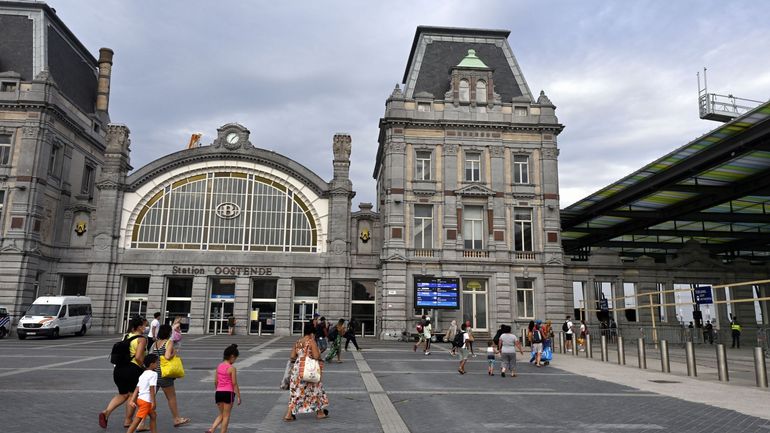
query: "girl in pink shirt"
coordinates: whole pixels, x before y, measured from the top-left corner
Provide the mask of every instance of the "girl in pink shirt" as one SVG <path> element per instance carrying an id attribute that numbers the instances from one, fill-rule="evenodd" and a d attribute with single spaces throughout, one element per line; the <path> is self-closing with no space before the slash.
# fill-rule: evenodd
<path id="1" fill-rule="evenodd" d="M 219 414 L 213 423 L 211 427 L 206 433 L 213 433 L 218 426 L 221 426 L 221 433 L 226 433 L 228 428 L 231 411 L 236 398 L 239 406 L 241 403 L 240 391 L 237 382 L 236 368 L 232 365 L 240 355 L 236 344 L 232 344 L 224 350 L 223 361 L 217 368 L 215 374 L 215 401 L 219 410 Z"/>

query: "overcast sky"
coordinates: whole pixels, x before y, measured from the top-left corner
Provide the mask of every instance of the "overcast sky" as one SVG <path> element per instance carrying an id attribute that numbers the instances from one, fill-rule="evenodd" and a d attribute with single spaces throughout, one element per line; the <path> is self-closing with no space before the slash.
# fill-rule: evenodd
<path id="1" fill-rule="evenodd" d="M 710 90 L 763 101 L 770 98 L 770 2 L 744 1 L 553 1 L 316 1 L 172 1 L 50 0 L 64 22 L 97 57 L 99 46 L 115 49 L 110 115 L 114 122 L 127 124 L 132 132 L 132 165 L 136 168 L 185 147 L 192 132 L 203 132 L 203 144 L 211 143 L 219 126 L 234 121 L 249 127 L 253 144 L 291 157 L 329 180 L 332 172 L 332 134 L 347 131 L 353 138 L 351 175 L 357 195 L 353 203 L 376 201 L 372 175 L 378 135 L 378 119 L 384 114 L 384 104 L 394 85 L 401 81 L 417 25 L 511 29 L 510 44 L 533 93 L 546 90 L 566 128 L 559 138 L 561 204 L 563 208 L 719 125 L 698 118 L 696 71 L 708 66 Z"/>

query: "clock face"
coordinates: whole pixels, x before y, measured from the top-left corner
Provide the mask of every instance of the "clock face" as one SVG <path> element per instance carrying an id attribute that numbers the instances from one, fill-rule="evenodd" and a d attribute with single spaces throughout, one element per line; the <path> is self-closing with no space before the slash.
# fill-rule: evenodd
<path id="1" fill-rule="evenodd" d="M 240 138 L 238 134 L 234 132 L 227 134 L 226 139 L 227 143 L 232 144 L 236 144 L 239 140 Z"/>

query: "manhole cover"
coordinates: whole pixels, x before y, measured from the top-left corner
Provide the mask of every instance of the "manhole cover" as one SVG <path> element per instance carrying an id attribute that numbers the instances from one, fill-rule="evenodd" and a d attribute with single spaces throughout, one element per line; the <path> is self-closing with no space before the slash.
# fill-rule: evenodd
<path id="1" fill-rule="evenodd" d="M 648 380 L 651 382 L 662 384 L 673 384 L 682 383 L 678 381 L 664 380 Z"/>

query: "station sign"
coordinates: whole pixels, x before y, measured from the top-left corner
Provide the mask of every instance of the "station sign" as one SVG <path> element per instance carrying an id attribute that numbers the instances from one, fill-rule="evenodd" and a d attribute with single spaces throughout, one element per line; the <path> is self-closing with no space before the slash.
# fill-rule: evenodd
<path id="1" fill-rule="evenodd" d="M 699 305 L 709 304 L 713 304 L 712 285 L 708 285 L 704 286 L 694 287 L 694 293 L 695 303 Z"/>

